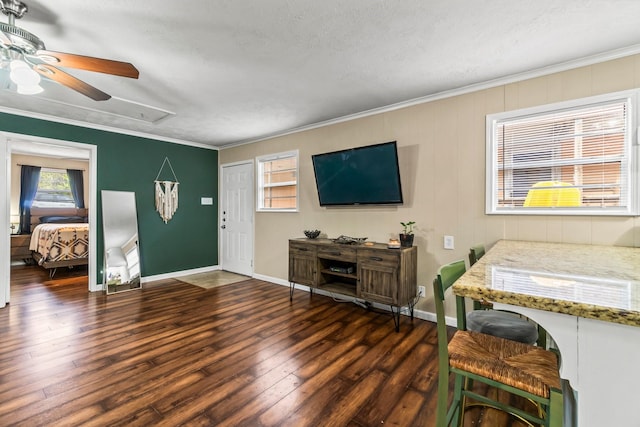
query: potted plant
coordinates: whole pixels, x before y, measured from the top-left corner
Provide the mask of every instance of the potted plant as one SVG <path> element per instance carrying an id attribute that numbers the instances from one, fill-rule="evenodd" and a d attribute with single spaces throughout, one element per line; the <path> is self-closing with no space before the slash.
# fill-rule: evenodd
<path id="1" fill-rule="evenodd" d="M 401 222 L 403 229 L 402 233 L 399 234 L 401 247 L 412 247 L 413 245 L 414 236 L 413 231 L 413 227 L 415 223 L 414 221 L 409 221 L 407 222 Z"/>

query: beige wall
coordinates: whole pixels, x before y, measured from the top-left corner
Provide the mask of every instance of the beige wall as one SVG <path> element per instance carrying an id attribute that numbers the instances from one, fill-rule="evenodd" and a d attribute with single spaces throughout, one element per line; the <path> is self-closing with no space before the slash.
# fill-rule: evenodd
<path id="1" fill-rule="evenodd" d="M 38 166 L 47 168 L 68 169 L 77 169 L 84 170 L 83 176 L 85 200 L 85 206 L 88 207 L 89 189 L 88 169 L 89 165 L 88 161 L 60 159 L 28 155 L 14 154 L 11 157 L 11 191 L 10 214 L 12 218 L 19 215 L 20 176 L 20 165 Z"/>
<path id="2" fill-rule="evenodd" d="M 488 114 L 622 90 L 640 87 L 640 55 L 616 60 L 435 101 L 363 118 L 220 151 L 220 164 L 253 159 L 257 156 L 295 149 L 300 151 L 300 211 L 296 213 L 255 213 L 255 273 L 287 280 L 287 242 L 289 238 L 303 237 L 303 229 L 320 229 L 331 238 L 343 234 L 359 237 L 367 236 L 372 241 L 385 242 L 401 230 L 400 221 L 413 220 L 417 222 L 414 245 L 418 246 L 419 284 L 427 287 L 428 298 L 418 304 L 418 308 L 432 312 L 431 283 L 439 265 L 466 257 L 470 245 L 482 243 L 490 246 L 500 239 L 512 239 L 640 246 L 637 217 L 572 217 L 485 215 L 485 118 Z M 363 208 L 321 208 L 318 203 L 311 159 L 312 154 L 393 140 L 398 142 L 405 203 L 397 207 Z M 455 250 L 443 250 L 443 235 L 454 235 Z"/>

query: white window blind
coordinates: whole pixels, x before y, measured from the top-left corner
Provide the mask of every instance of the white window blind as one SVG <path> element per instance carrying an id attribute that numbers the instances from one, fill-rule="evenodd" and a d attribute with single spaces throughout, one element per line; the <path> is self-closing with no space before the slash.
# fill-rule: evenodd
<path id="1" fill-rule="evenodd" d="M 634 205 L 632 171 L 636 164 L 632 160 L 632 96 L 618 97 L 607 99 L 601 97 L 545 107 L 539 107 L 534 111 L 527 110 L 490 116 L 487 121 L 489 142 L 488 161 L 488 213 L 632 214 Z"/>
<path id="2" fill-rule="evenodd" d="M 291 151 L 257 158 L 258 175 L 258 201 L 257 205 L 259 211 L 296 211 L 298 206 L 298 188 L 297 184 L 298 168 L 298 151 Z"/>

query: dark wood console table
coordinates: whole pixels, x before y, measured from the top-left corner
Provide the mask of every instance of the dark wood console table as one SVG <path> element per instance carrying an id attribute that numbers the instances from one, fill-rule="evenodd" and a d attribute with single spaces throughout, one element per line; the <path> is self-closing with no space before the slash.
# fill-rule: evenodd
<path id="1" fill-rule="evenodd" d="M 354 245 L 338 244 L 329 239 L 309 239 L 303 238 L 289 240 L 289 266 L 290 300 L 292 300 L 296 283 L 309 286 L 312 295 L 314 289 L 320 289 L 373 303 L 389 305 L 393 316 L 396 329 L 398 332 L 401 308 L 407 306 L 413 319 L 413 309 L 417 296 L 417 247 L 393 249 L 387 248 L 386 244 L 375 243 L 371 245 L 358 244 Z"/>

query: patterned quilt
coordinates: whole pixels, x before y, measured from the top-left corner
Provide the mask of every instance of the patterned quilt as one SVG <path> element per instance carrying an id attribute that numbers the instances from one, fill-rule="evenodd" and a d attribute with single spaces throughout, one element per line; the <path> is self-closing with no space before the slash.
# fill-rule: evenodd
<path id="1" fill-rule="evenodd" d="M 45 262 L 87 258 L 88 256 L 88 244 L 89 224 L 40 224 L 36 226 L 32 233 L 30 245 L 30 250 L 39 252 L 42 256 L 40 264 Z"/>

